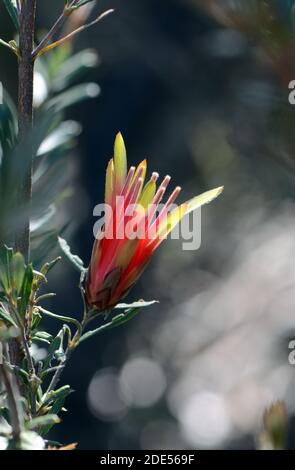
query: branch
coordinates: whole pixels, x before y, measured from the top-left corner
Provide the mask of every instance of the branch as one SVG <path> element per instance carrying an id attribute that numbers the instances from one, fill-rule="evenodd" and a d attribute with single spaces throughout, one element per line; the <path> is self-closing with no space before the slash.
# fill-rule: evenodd
<path id="1" fill-rule="evenodd" d="M 72 0 L 72 1 L 69 6 L 65 7 L 60 15 L 52 27 L 49 31 L 44 37 L 39 44 L 32 53 L 32 57 L 33 59 L 37 57 L 39 53 L 52 39 L 55 35 L 63 26 L 67 19 L 71 14 L 73 12 L 73 8 L 77 4 L 79 0 Z"/>
<path id="2" fill-rule="evenodd" d="M 22 341 L 26 355 L 28 363 L 28 367 L 30 380 L 31 390 L 31 409 L 33 417 L 36 415 L 36 398 L 35 387 L 33 381 L 37 380 L 36 379 L 36 374 L 33 359 L 29 348 L 28 341 L 26 337 L 25 333 L 22 329 Z"/>
<path id="3" fill-rule="evenodd" d="M 20 440 L 20 436 L 22 429 L 23 425 L 23 421 L 20 406 L 20 400 L 18 391 L 14 382 L 13 384 L 13 377 L 8 371 L 4 362 L 0 366 L 0 375 L 3 381 L 7 395 L 8 404 L 9 406 L 9 410 L 11 421 L 13 437 L 16 443 Z"/>
<path id="4" fill-rule="evenodd" d="M 114 12 L 114 11 L 115 10 L 111 9 L 102 13 L 101 15 L 91 22 L 78 28 L 64 37 L 54 42 L 43 48 L 37 52 L 37 55 L 35 55 L 35 50 L 36 52 L 38 48 L 35 49 L 34 54 L 34 58 L 40 57 L 41 56 L 45 53 L 65 43 L 70 40 L 79 33 L 84 31 L 90 27 L 96 24 L 108 15 Z"/>
<path id="5" fill-rule="evenodd" d="M 43 397 L 42 402 L 44 402 L 49 393 L 55 389 L 59 381 L 63 371 L 68 362 L 69 359 L 72 352 L 68 347 L 65 353 L 65 358 L 64 363 L 57 368 L 55 373 L 48 387 L 48 388 Z"/>
<path id="6" fill-rule="evenodd" d="M 20 55 L 18 72 L 19 86 L 18 102 L 19 132 L 19 140 L 22 141 L 31 129 L 33 124 L 33 82 L 34 64 L 31 58 L 31 54 L 33 49 L 35 24 L 36 4 L 36 0 L 22 0 L 22 5 L 20 13 L 19 48 Z M 33 156 L 29 151 L 29 155 L 25 156 L 28 160 L 24 166 L 25 172 L 16 183 L 19 190 L 19 201 L 24 213 L 27 213 L 28 206 L 30 206 L 32 194 L 32 164 Z M 21 223 L 21 227 L 15 235 L 15 245 L 16 251 L 20 251 L 28 262 L 30 250 L 30 224 L 29 215 L 24 215 Z"/>

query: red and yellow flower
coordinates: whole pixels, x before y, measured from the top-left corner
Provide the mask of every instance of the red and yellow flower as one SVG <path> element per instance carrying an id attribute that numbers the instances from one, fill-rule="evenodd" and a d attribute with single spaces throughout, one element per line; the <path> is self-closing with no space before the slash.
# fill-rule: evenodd
<path id="1" fill-rule="evenodd" d="M 184 216 L 189 213 L 214 199 L 222 192 L 224 188 L 220 187 L 204 193 L 174 208 L 174 203 L 181 190 L 180 186 L 174 189 L 158 213 L 157 209 L 161 203 L 170 181 L 170 176 L 166 176 L 157 188 L 158 173 L 152 173 L 150 180 L 145 184 L 147 164 L 145 159 L 136 167 L 131 167 L 127 172 L 127 162 L 126 151 L 122 135 L 118 134 L 115 141 L 114 152 L 114 158 L 110 160 L 106 172 L 105 203 L 111 210 L 111 215 L 105 217 L 104 225 L 99 235 L 94 242 L 93 250 L 88 272 L 86 291 L 86 299 L 90 308 L 95 308 L 99 311 L 109 310 L 117 304 L 132 288 L 146 267 L 153 253 Z M 136 233 L 140 226 L 140 236 L 130 237 L 130 233 Z M 118 227 L 123 230 L 123 236 L 116 237 Z M 130 207 L 136 207 L 136 215 L 130 213 Z M 129 230 L 128 235 L 125 229 L 128 225 Z M 119 198 L 121 204 L 116 204 Z"/>

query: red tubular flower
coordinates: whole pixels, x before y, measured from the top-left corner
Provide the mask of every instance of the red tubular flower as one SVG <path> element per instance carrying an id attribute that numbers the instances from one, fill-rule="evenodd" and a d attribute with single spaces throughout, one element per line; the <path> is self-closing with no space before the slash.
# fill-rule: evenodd
<path id="1" fill-rule="evenodd" d="M 128 172 L 125 145 L 121 134 L 117 134 L 114 150 L 114 158 L 110 160 L 106 172 L 105 203 L 112 211 L 106 213 L 103 228 L 95 240 L 89 268 L 86 289 L 86 299 L 90 308 L 95 308 L 99 311 L 109 310 L 117 304 L 131 289 L 148 264 L 151 256 L 161 243 L 185 215 L 211 201 L 221 193 L 224 188 L 220 187 L 202 194 L 172 209 L 173 204 L 182 188 L 176 187 L 158 213 L 158 209 L 171 178 L 167 175 L 157 189 L 156 183 L 159 175 L 153 172 L 150 179 L 144 186 L 147 165 L 145 160 L 140 163 L 137 168 L 131 167 Z"/>

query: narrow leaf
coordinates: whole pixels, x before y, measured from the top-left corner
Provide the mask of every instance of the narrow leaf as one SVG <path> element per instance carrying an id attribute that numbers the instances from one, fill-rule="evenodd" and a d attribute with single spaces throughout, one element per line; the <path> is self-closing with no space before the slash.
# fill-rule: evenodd
<path id="1" fill-rule="evenodd" d="M 58 236 L 58 241 L 61 249 L 73 266 L 81 272 L 86 270 L 85 269 L 84 264 L 82 260 L 76 255 L 72 254 L 71 250 L 67 242 L 63 238 L 59 237 Z"/>
<path id="2" fill-rule="evenodd" d="M 124 309 L 137 308 L 141 308 L 150 306 L 156 303 L 158 303 L 160 302 L 156 300 L 148 301 L 140 300 L 130 304 L 124 303 L 118 304 L 113 308 L 116 309 Z"/>
<path id="3" fill-rule="evenodd" d="M 17 30 L 19 29 L 19 21 L 17 8 L 16 4 L 16 0 L 3 0 L 4 2 L 4 4 Z"/>
<path id="4" fill-rule="evenodd" d="M 23 318 L 25 317 L 26 312 L 30 297 L 32 288 L 33 278 L 34 278 L 32 265 L 30 263 L 26 268 L 24 276 L 20 294 L 21 298 L 20 303 L 20 313 Z"/>
<path id="5" fill-rule="evenodd" d="M 9 313 L 4 310 L 1 307 L 0 310 L 0 320 L 4 321 L 4 322 L 9 324 L 17 328 L 17 326 L 13 319 L 12 318 L 9 314 Z"/>
<path id="6" fill-rule="evenodd" d="M 58 424 L 60 421 L 59 417 L 55 414 L 47 414 L 47 415 L 34 418 L 26 424 L 27 429 L 33 430 L 40 427 L 51 425 Z"/>

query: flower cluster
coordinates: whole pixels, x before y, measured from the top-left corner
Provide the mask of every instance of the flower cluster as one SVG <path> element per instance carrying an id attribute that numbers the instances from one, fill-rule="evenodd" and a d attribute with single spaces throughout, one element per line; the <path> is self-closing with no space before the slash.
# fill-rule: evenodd
<path id="1" fill-rule="evenodd" d="M 88 273 L 86 292 L 86 297 L 89 307 L 101 311 L 109 310 L 118 303 L 130 290 L 136 282 L 146 267 L 153 253 L 185 215 L 216 198 L 223 191 L 222 187 L 206 192 L 180 205 L 175 207 L 175 201 L 181 191 L 181 187 L 176 187 L 169 196 L 166 202 L 161 205 L 162 200 L 167 190 L 171 177 L 166 175 L 157 188 L 158 173 L 153 172 L 149 180 L 145 183 L 147 164 L 145 159 L 136 167 L 131 167 L 127 171 L 127 161 L 125 145 L 121 133 L 116 136 L 114 150 L 114 158 L 110 160 L 106 171 L 105 202 L 106 206 L 111 208 L 111 213 L 105 217 L 105 222 L 95 241 Z M 137 233 L 140 226 L 141 237 L 130 237 L 130 233 Z M 123 237 L 117 237 L 118 227 L 122 229 Z M 120 204 L 116 204 L 119 197 Z M 128 225 L 128 233 L 125 231 Z M 110 232 L 114 236 L 109 236 Z"/>

